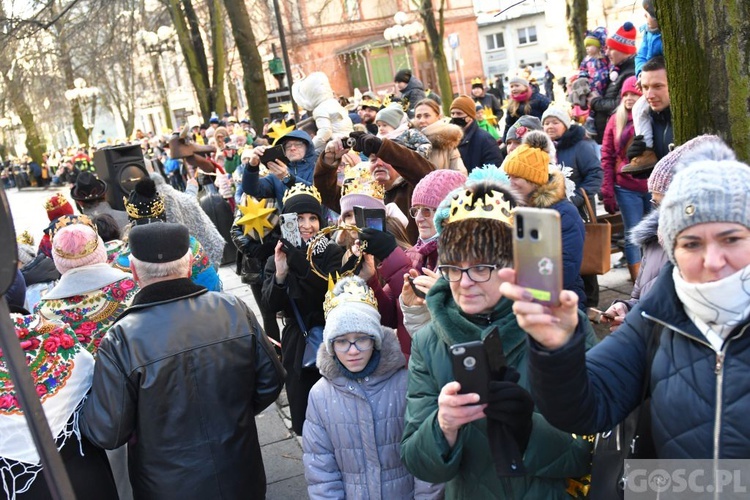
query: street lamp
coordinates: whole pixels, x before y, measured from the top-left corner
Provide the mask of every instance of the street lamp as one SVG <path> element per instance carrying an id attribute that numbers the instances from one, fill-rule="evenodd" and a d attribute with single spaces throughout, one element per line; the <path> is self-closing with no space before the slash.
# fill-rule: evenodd
<path id="1" fill-rule="evenodd" d="M 65 91 L 64 95 L 67 100 L 71 102 L 76 101 L 82 110 L 83 126 L 87 133 L 87 143 L 90 143 L 92 129 L 94 125 L 95 105 L 95 101 L 100 92 L 99 87 L 88 87 L 87 83 L 84 79 L 79 77 L 74 80 L 74 88 Z"/>
<path id="2" fill-rule="evenodd" d="M 173 52 L 176 46 L 175 37 L 176 31 L 171 27 L 165 26 L 161 26 L 154 32 L 144 30 L 139 32 L 140 37 L 143 42 L 146 53 L 151 55 L 152 71 L 157 84 L 159 94 L 167 126 L 170 130 L 174 128 L 171 113 L 171 108 L 168 97 L 168 90 L 162 74 L 163 61 L 162 57 L 165 52 Z"/>
<path id="3" fill-rule="evenodd" d="M 406 13 L 399 11 L 394 16 L 395 25 L 385 29 L 383 34 L 384 38 L 394 46 L 404 45 L 408 69 L 411 69 L 411 65 L 409 49 L 409 44 L 419 40 L 420 35 L 424 31 L 424 27 L 421 22 L 416 21 L 407 24 L 408 18 Z"/>

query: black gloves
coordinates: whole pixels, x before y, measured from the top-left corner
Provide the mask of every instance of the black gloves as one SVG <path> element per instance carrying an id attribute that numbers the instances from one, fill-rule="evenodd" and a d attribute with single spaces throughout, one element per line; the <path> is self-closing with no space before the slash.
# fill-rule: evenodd
<path id="1" fill-rule="evenodd" d="M 287 264 L 290 270 L 296 275 L 300 277 L 305 277 L 308 273 L 310 269 L 310 265 L 306 257 L 306 253 L 302 250 L 294 246 L 288 241 L 282 238 L 283 248 L 284 253 L 287 255 Z"/>
<path id="2" fill-rule="evenodd" d="M 360 132 L 352 132 L 349 136 L 355 140 L 355 143 L 353 149 L 360 152 L 366 156 L 377 155 L 382 144 L 382 140 L 371 134 Z"/>
<path id="3" fill-rule="evenodd" d="M 640 156 L 645 152 L 647 148 L 643 135 L 638 135 L 633 138 L 632 144 L 628 148 L 626 154 L 628 160 L 632 161 L 634 157 Z"/>
<path id="4" fill-rule="evenodd" d="M 395 238 L 392 234 L 374 229 L 370 228 L 366 228 L 361 231 L 359 238 L 367 243 L 364 251 L 383 261 L 396 249 L 397 245 Z"/>
<path id="5" fill-rule="evenodd" d="M 532 428 L 532 416 L 534 405 L 532 398 L 528 392 L 517 384 L 520 377 L 517 371 L 511 367 L 506 367 L 501 380 L 493 380 L 489 382 L 489 393 L 487 406 L 484 411 L 487 416 L 488 439 L 498 477 L 506 477 L 521 476 L 525 474 L 525 466 L 523 462 L 523 455 L 528 444 Z"/>
<path id="6" fill-rule="evenodd" d="M 514 382 L 504 381 L 490 381 L 489 386 L 488 404 L 484 411 L 488 418 L 506 425 L 515 439 L 522 454 L 526 448 L 532 429 L 532 415 L 534 408 L 534 404 L 529 392 Z"/>

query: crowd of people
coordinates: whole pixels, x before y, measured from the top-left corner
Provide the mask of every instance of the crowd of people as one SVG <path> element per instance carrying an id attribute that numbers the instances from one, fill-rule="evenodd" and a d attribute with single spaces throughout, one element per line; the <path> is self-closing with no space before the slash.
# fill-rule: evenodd
<path id="1" fill-rule="evenodd" d="M 8 297 L 16 331 L 74 487 L 80 498 L 264 498 L 266 481 L 255 418 L 286 388 L 292 431 L 302 438 L 304 471 L 310 498 L 585 498 L 596 456 L 593 436 L 611 429 L 639 407 L 648 388 L 655 458 L 746 458 L 750 452 L 744 390 L 750 308 L 750 170 L 718 136 L 700 136 L 674 148 L 666 67 L 654 8 L 645 0 L 647 40 L 637 51 L 635 28 L 629 21 L 610 35 L 601 27 L 586 33 L 587 58 L 571 82 L 567 104 L 551 102 L 523 72 L 510 78 L 507 104 L 479 78 L 472 81 L 471 95 L 452 96 L 446 117 L 440 100 L 407 68 L 395 73 L 393 97 L 367 93 L 357 102 L 336 98 L 325 74 L 316 72 L 296 83 L 291 92 L 308 117 L 291 127 L 270 122 L 257 132 L 249 121 L 226 116 L 164 139 L 142 139 L 150 176 L 138 182 L 125 201 L 125 210 L 114 210 L 86 152 L 45 161 L 46 175 L 33 173 L 34 183 L 71 186 L 46 200 L 49 224 L 37 247 L 28 232 L 18 239 L 19 267 Z M 560 225 L 560 303 L 546 302 L 519 284 L 514 262 L 515 212 L 520 206 L 550 212 Z M 608 213 L 621 213 L 625 231 L 624 256 L 634 288 L 630 299 L 600 304 L 597 275 L 581 274 L 587 221 L 586 200 L 598 197 Z M 0 378 L 0 435 L 19 435 L 0 444 L 0 475 L 9 498 L 45 498 L 45 478 L 11 382 Z M 228 250 L 236 253 L 236 271 L 250 287 L 262 317 L 256 318 L 244 301 L 224 292 L 217 272 Z M 477 392 L 467 392 L 458 380 L 457 348 L 479 353 Z M 237 218 L 226 235 L 204 197 L 217 196 Z M 613 333 L 597 340 L 588 311 L 602 306 Z"/>

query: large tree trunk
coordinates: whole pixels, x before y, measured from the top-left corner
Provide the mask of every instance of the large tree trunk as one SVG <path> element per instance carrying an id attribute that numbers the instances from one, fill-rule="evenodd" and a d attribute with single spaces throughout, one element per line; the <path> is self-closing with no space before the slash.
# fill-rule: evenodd
<path id="1" fill-rule="evenodd" d="M 168 8 L 180 45 L 187 69 L 197 97 L 201 113 L 205 122 L 209 120 L 213 109 L 210 97 L 210 83 L 208 77 L 207 63 L 205 61 L 205 54 L 199 32 L 196 40 L 184 17 L 180 0 L 169 0 Z M 200 45 L 201 51 L 196 50 L 195 45 Z M 190 4 L 189 0 L 185 0 L 183 3 Z"/>
<path id="2" fill-rule="evenodd" d="M 587 28 L 587 22 L 588 0 L 566 0 L 566 21 L 569 40 L 570 44 L 574 51 L 574 58 L 575 66 L 578 67 L 586 56 L 584 41 L 584 34 Z"/>
<path id="3" fill-rule="evenodd" d="M 211 92 L 211 96 L 214 110 L 220 117 L 226 112 L 226 101 L 224 89 L 225 63 L 224 22 L 220 0 L 209 0 L 208 5 L 211 27 L 212 41 L 211 50 L 213 62 L 213 74 Z"/>
<path id="4" fill-rule="evenodd" d="M 750 161 L 750 70 L 750 3 L 733 0 L 656 0 L 657 15 L 661 29 L 669 82 L 672 117 L 675 143 L 681 144 L 698 135 L 707 133 L 718 134 L 734 149 L 738 157 L 746 162 Z"/>
<path id="5" fill-rule="evenodd" d="M 257 46 L 250 19 L 244 0 L 223 0 L 232 26 L 232 30 L 243 70 L 243 84 L 252 120 L 258 126 L 263 123 L 263 119 L 269 116 L 267 95 L 263 73 L 263 64 Z"/>
<path id="6" fill-rule="evenodd" d="M 35 161 L 41 165 L 43 162 L 42 155 L 46 151 L 46 147 L 37 128 L 35 119 L 32 111 L 25 99 L 21 91 L 22 87 L 18 81 L 10 81 L 4 73 L 4 84 L 10 103 L 12 107 L 18 115 L 24 128 L 26 136 L 25 145 L 28 151 L 28 155 Z M 86 142 L 85 135 L 82 142 Z"/>
<path id="7" fill-rule="evenodd" d="M 70 90 L 75 88 L 74 82 L 75 78 L 70 52 L 66 39 L 65 26 L 65 21 L 63 17 L 56 23 L 52 32 L 56 35 L 55 40 L 57 44 L 59 63 L 63 73 L 66 89 Z M 79 100 L 72 100 L 70 103 L 74 130 L 80 144 L 87 144 L 88 133 L 84 125 L 82 112 Z M 51 15 L 56 16 L 58 10 L 57 1 L 50 2 Z"/>
<path id="8" fill-rule="evenodd" d="M 438 21 L 436 24 L 435 14 L 432 0 L 422 0 L 419 12 L 424 24 L 428 42 L 436 67 L 438 82 L 444 113 L 448 116 L 450 112 L 450 106 L 453 100 L 453 91 L 446 57 L 443 44 L 444 34 L 445 29 L 444 22 L 444 14 L 445 0 L 440 0 L 440 6 L 438 10 Z"/>

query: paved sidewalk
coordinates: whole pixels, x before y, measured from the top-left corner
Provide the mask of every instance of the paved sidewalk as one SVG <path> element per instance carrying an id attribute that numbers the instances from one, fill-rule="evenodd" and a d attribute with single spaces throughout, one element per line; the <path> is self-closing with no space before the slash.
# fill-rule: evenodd
<path id="1" fill-rule="evenodd" d="M 267 500 L 303 499 L 308 497 L 302 461 L 301 438 L 292 433 L 285 390 L 277 401 L 256 417 L 256 422 L 267 480 Z M 261 316 L 249 286 L 242 283 L 234 271 L 234 264 L 221 267 L 219 272 L 225 291 L 233 294 L 245 301 L 260 320 Z"/>
<path id="2" fill-rule="evenodd" d="M 282 393 L 275 405 L 272 405 L 259 415 L 256 420 L 268 484 L 267 496 L 268 500 L 295 498 L 307 498 L 307 492 L 302 461 L 301 439 L 292 432 L 285 392 Z M 629 297 L 632 285 L 628 280 L 629 276 L 627 269 L 613 269 L 608 274 L 599 277 L 600 289 L 600 309 L 606 309 L 614 299 L 624 299 Z M 226 292 L 233 293 L 245 301 L 260 319 L 260 313 L 249 286 L 242 283 L 234 271 L 234 264 L 221 267 L 219 272 Z M 607 324 L 593 325 L 600 339 L 609 333 Z M 618 260 L 621 254 L 612 254 L 613 265 Z"/>

